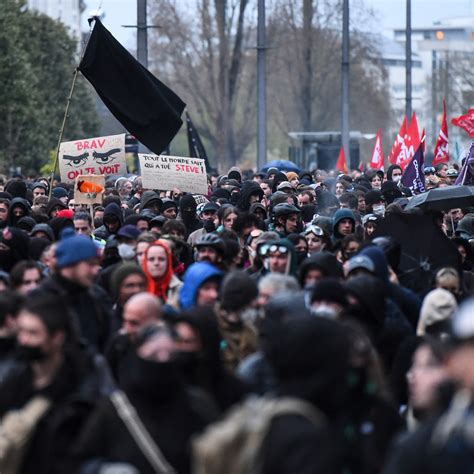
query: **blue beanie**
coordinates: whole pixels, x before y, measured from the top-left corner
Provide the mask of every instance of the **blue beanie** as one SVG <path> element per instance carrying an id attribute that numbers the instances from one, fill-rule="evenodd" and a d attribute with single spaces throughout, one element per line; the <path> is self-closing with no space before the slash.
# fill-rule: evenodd
<path id="1" fill-rule="evenodd" d="M 61 187 L 55 187 L 57 188 L 53 188 L 52 193 L 53 197 L 54 197 L 58 199 L 62 197 L 67 197 L 69 194 L 67 190 Z"/>
<path id="2" fill-rule="evenodd" d="M 95 244 L 93 240 L 88 237 L 81 235 L 75 235 L 73 229 L 67 227 L 61 234 L 61 239 L 56 250 L 56 264 L 57 268 L 62 268 L 74 265 L 81 262 L 100 257 L 99 247 Z"/>

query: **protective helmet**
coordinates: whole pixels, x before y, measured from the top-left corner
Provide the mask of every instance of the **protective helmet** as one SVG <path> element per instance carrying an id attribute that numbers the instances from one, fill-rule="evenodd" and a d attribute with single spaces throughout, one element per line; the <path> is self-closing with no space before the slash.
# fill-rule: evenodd
<path id="1" fill-rule="evenodd" d="M 214 233 L 208 233 L 201 236 L 197 241 L 194 246 L 198 249 L 201 247 L 211 247 L 215 249 L 219 253 L 223 256 L 226 250 L 224 241 L 221 237 Z"/>
<path id="2" fill-rule="evenodd" d="M 273 216 L 275 219 L 282 216 L 287 216 L 291 214 L 299 214 L 300 210 L 295 206 L 287 203 L 281 203 L 276 205 L 273 209 Z"/>

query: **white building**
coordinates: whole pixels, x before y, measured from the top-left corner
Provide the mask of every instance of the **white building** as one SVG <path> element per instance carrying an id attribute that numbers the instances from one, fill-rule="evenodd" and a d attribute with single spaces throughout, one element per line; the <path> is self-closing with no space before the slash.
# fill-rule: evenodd
<path id="1" fill-rule="evenodd" d="M 390 94 L 391 107 L 394 112 L 393 134 L 397 132 L 405 114 L 406 96 L 406 77 L 405 50 L 403 45 L 391 39 L 384 37 L 378 37 L 378 43 L 382 61 L 387 71 Z M 422 61 L 418 54 L 412 52 L 412 108 L 416 111 L 419 123 L 425 120 L 423 103 L 425 92 L 426 84 Z"/>
<path id="2" fill-rule="evenodd" d="M 52 18 L 61 22 L 69 29 L 70 33 L 77 41 L 81 41 L 81 14 L 85 7 L 83 0 L 28 0 L 28 7 L 47 15 Z"/>
<path id="3" fill-rule="evenodd" d="M 474 17 L 461 17 L 442 20 L 423 28 L 412 28 L 412 50 L 421 60 L 424 82 L 420 107 L 414 102 L 413 107 L 419 114 L 422 110 L 426 112 L 426 121 L 420 125 L 427 127 L 427 141 L 429 149 L 434 145 L 439 130 L 439 126 L 442 110 L 442 101 L 446 98 L 448 110 L 448 123 L 451 140 L 451 150 L 455 150 L 454 143 L 458 142 L 458 149 L 464 147 L 470 140 L 460 128 L 449 126 L 449 119 L 467 111 L 474 106 L 474 82 L 471 78 L 474 61 Z M 405 44 L 405 29 L 395 29 L 394 34 L 394 39 L 404 50 Z"/>

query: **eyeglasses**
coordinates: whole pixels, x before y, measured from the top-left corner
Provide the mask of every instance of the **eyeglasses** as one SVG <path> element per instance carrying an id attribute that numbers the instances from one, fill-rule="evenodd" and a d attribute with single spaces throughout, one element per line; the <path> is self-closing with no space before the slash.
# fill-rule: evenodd
<path id="1" fill-rule="evenodd" d="M 311 233 L 319 237 L 320 237 L 324 236 L 324 232 L 323 229 L 318 226 L 312 225 L 302 232 L 302 235 L 306 236 Z"/>

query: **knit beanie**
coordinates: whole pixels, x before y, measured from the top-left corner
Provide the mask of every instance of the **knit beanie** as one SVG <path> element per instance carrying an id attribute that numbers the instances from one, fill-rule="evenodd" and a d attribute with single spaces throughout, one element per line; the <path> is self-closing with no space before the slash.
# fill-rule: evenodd
<path id="1" fill-rule="evenodd" d="M 120 287 L 123 282 L 129 275 L 136 274 L 141 275 L 146 282 L 146 277 L 141 267 L 134 263 L 124 263 L 115 268 L 111 276 L 111 281 L 110 286 L 113 298 L 117 299 L 119 295 L 119 291 Z"/>
<path id="2" fill-rule="evenodd" d="M 68 197 L 69 193 L 68 192 L 65 188 L 59 187 L 55 187 L 52 191 L 53 198 L 54 197 L 58 199 L 62 197 Z"/>
<path id="3" fill-rule="evenodd" d="M 93 240 L 88 237 L 81 235 L 75 235 L 73 229 L 67 228 L 61 234 L 61 239 L 56 250 L 56 265 L 58 269 L 71 266 L 81 262 L 101 257 L 99 247 L 95 244 Z"/>
<path id="4" fill-rule="evenodd" d="M 235 311 L 243 308 L 251 304 L 258 296 L 258 289 L 256 283 L 249 275 L 242 271 L 234 271 L 226 276 L 223 281 L 220 298 L 222 308 L 231 311 Z"/>

